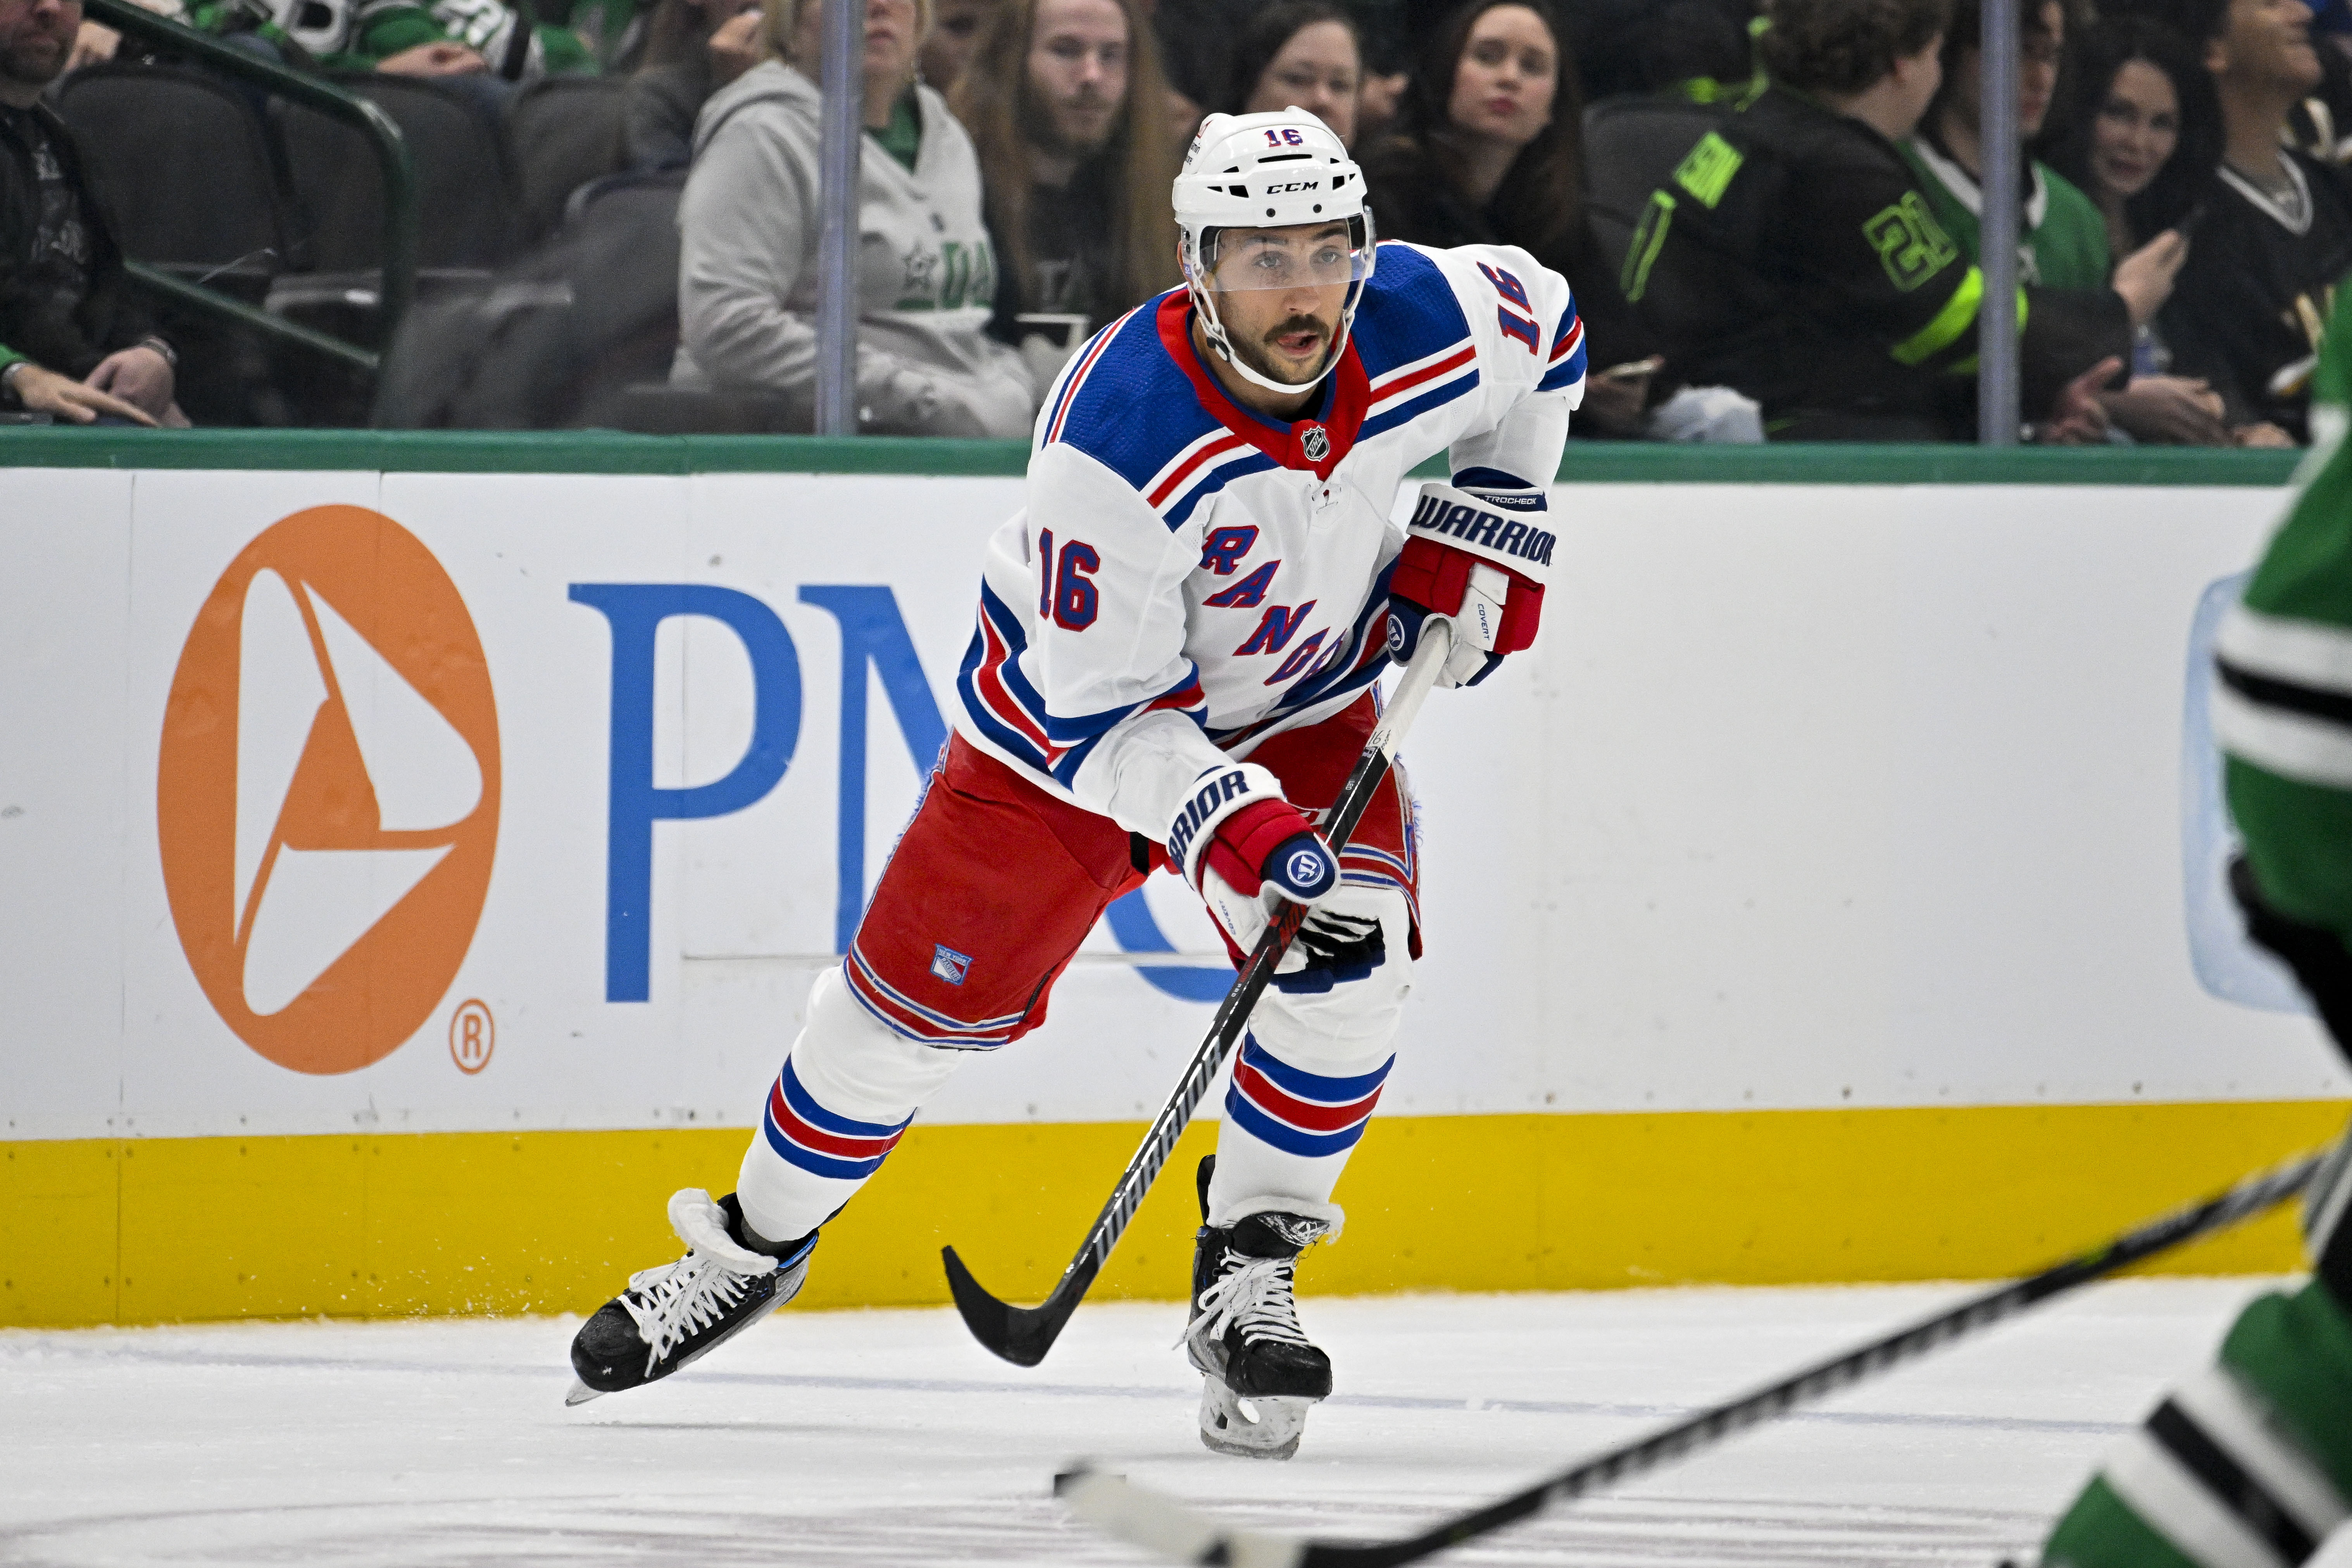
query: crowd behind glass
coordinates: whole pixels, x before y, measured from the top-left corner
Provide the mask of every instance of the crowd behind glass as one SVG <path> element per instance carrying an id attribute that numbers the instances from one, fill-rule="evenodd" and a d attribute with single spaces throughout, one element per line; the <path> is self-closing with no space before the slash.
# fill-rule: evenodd
<path id="1" fill-rule="evenodd" d="M 1203 114 L 1302 107 L 1323 118 L 1362 163 L 1381 240 L 1519 245 L 1573 284 L 1593 365 L 1576 435 L 1624 440 L 1971 439 L 1981 131 L 1979 0 L 864 0 L 856 408 L 872 433 L 1023 437 L 1057 371 L 1093 331 L 1180 281 L 1168 184 Z M 2042 441 L 2282 446 L 2305 440 L 2304 390 L 2336 279 L 2351 264 L 2352 17 L 2334 0 L 2022 0 L 2017 126 L 2029 151 L 2020 220 L 2027 437 Z M 551 72 L 625 79 L 616 166 L 682 172 L 673 389 L 808 396 L 814 376 L 822 6 L 817 0 L 579 0 L 557 21 L 490 0 L 148 0 L 152 6 L 293 66 L 425 77 L 491 100 Z M 110 289 L 115 258 L 43 91 L 120 45 L 66 0 L 0 0 L 0 377 L 10 407 L 173 424 L 175 346 Z M 1891 181 L 1895 198 L 1847 222 L 1832 196 Z M 1833 253 L 1860 246 L 1868 264 L 1842 276 Z M 41 53 L 43 32 L 71 40 L 61 59 Z"/>

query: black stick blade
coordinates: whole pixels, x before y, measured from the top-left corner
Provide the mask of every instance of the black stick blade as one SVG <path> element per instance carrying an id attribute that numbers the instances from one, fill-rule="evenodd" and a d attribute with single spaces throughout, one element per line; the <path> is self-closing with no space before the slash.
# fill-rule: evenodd
<path id="1" fill-rule="evenodd" d="M 1001 1300 L 985 1289 L 963 1265 L 951 1246 L 942 1249 L 942 1258 L 953 1300 L 969 1330 L 982 1345 L 1003 1360 L 1024 1368 L 1040 1363 L 1074 1311 L 1094 1273 L 1090 1268 L 1066 1276 L 1045 1302 L 1034 1309 L 1018 1308 Z"/>

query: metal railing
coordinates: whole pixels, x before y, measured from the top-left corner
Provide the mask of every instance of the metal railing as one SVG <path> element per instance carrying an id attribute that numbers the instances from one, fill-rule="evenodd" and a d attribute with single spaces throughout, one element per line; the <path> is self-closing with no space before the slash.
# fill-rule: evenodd
<path id="1" fill-rule="evenodd" d="M 415 177 L 401 130 L 379 106 L 320 80 L 223 43 L 209 35 L 152 14 L 126 0 L 82 0 L 85 16 L 156 49 L 184 57 L 355 127 L 368 138 L 383 178 L 384 206 L 379 342 L 387 347 L 414 298 L 417 268 L 418 224 Z M 361 347 L 257 308 L 222 291 L 182 279 L 151 265 L 132 262 L 128 268 L 142 284 L 184 306 L 203 310 L 373 374 L 381 372 L 383 353 Z"/>
<path id="2" fill-rule="evenodd" d="M 1986 0 L 1981 8 L 1980 60 L 1980 203 L 1979 258 L 1982 289 L 1978 321 L 1979 373 L 1979 440 L 1984 446 L 2007 447 L 2017 444 L 2021 431 L 2018 300 L 2021 152 L 2019 119 L 2019 0 Z"/>

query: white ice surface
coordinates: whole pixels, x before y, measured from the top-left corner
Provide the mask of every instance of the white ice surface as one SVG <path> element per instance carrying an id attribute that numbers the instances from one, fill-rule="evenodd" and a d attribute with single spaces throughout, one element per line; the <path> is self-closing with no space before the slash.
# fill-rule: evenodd
<path id="1" fill-rule="evenodd" d="M 1082 1309 L 1044 1367 L 1025 1372 L 989 1358 L 947 1310 L 780 1314 L 667 1383 L 565 1411 L 571 1320 L 459 1320 L 0 1332 L 0 1564 L 351 1564 L 1138 1563 L 1142 1558 L 1066 1520 L 1047 1491 L 1055 1468 L 1080 1455 L 1240 1521 L 1333 1534 L 1390 1535 L 1501 1494 L 1597 1448 L 1937 1309 L 1971 1287 L 1900 1287 L 1305 1300 L 1304 1319 L 1334 1358 L 1340 1393 L 1313 1414 L 1299 1457 L 1287 1466 L 1216 1457 L 1194 1437 L 1198 1384 L 1174 1349 L 1181 1306 L 1100 1302 Z M 2170 1381 L 2207 1359 L 2231 1313 L 2263 1281 L 2127 1281 L 2098 1287 L 1634 1484 L 1436 1561 L 1620 1564 L 1991 1563 L 2034 1542 L 2104 1448 Z"/>

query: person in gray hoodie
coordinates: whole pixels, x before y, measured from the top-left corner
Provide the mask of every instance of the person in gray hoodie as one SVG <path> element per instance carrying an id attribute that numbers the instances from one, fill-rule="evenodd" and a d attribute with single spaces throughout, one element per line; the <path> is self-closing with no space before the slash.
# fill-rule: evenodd
<path id="1" fill-rule="evenodd" d="M 996 265 L 982 215 L 982 180 L 971 140 L 936 91 L 914 82 L 916 55 L 929 19 L 929 0 L 866 0 L 857 281 L 858 305 L 856 397 L 860 428 L 877 433 L 1007 437 L 1028 436 L 1039 395 L 1019 353 L 985 335 L 996 284 Z M 776 55 L 712 96 L 697 119 L 694 160 L 680 205 L 679 345 L 670 383 L 696 390 L 780 393 L 814 405 L 821 119 L 817 71 L 821 7 L 813 0 L 766 0 L 768 39 Z"/>

